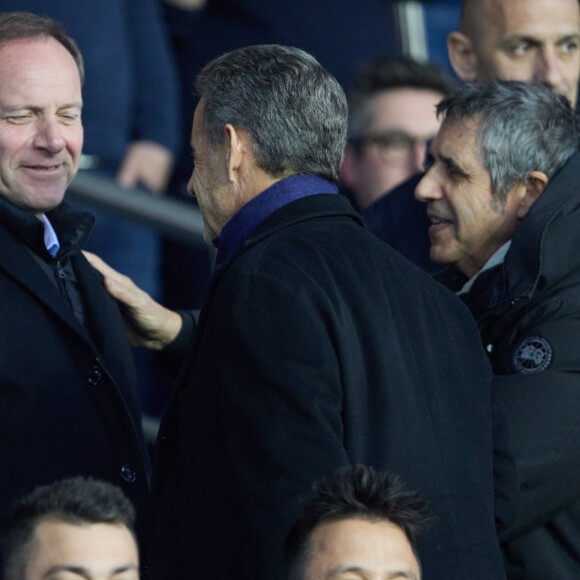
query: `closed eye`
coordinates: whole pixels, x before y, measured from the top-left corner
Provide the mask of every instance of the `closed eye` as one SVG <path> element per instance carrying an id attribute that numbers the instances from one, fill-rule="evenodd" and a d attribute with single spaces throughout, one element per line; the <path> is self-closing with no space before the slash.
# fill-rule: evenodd
<path id="1" fill-rule="evenodd" d="M 464 170 L 460 168 L 454 160 L 450 158 L 442 158 L 445 165 L 445 169 L 447 174 L 452 178 L 457 179 L 467 179 L 468 175 Z"/>
<path id="2" fill-rule="evenodd" d="M 11 123 L 21 123 L 25 122 L 31 118 L 31 115 L 11 115 L 5 118 Z"/>

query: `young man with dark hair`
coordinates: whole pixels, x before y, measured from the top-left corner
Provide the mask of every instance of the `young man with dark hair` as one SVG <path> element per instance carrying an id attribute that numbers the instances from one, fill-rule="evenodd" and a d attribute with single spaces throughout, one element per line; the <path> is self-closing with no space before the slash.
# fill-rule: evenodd
<path id="1" fill-rule="evenodd" d="M 74 477 L 36 488 L 17 503 L 3 526 L 0 546 L 3 557 L 5 580 L 35 580 L 72 575 L 89 580 L 137 580 L 139 576 L 139 558 L 134 530 L 135 510 L 131 502 L 117 486 L 106 482 L 82 477 Z"/>
<path id="2" fill-rule="evenodd" d="M 338 569 L 345 574 L 356 568 L 361 573 L 379 577 L 420 579 L 420 566 L 414 547 L 421 529 L 427 521 L 426 506 L 417 493 L 405 490 L 400 480 L 396 477 L 360 464 L 339 470 L 328 484 L 324 479 L 316 484 L 313 494 L 294 523 L 287 537 L 284 549 L 288 580 L 307 580 L 326 577 L 330 571 Z"/>

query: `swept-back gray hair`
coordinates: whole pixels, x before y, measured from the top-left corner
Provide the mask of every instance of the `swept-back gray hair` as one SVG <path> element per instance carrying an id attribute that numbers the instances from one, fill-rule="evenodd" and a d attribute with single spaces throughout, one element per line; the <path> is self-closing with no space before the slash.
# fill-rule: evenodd
<path id="1" fill-rule="evenodd" d="M 196 81 L 196 90 L 203 103 L 203 123 L 211 149 L 223 144 L 225 135 L 224 128 L 226 124 L 245 131 L 251 136 L 257 165 L 275 178 L 300 173 L 314 174 L 337 183 L 346 140 L 347 106 L 344 92 L 335 78 L 322 67 L 311 55 L 297 48 L 275 45 L 257 45 L 238 49 L 215 59 L 202 70 Z"/>
<path id="2" fill-rule="evenodd" d="M 541 171 L 551 178 L 580 147 L 580 136 L 578 123 L 573 110 L 565 97 L 554 93 L 543 85 L 518 81 L 503 81 L 495 80 L 482 84 L 466 83 L 438 104 L 437 111 L 444 121 L 468 118 L 479 122 L 476 140 L 483 165 L 490 173 L 493 190 L 501 204 L 506 200 L 507 194 L 515 184 L 525 182 L 533 171 Z"/>

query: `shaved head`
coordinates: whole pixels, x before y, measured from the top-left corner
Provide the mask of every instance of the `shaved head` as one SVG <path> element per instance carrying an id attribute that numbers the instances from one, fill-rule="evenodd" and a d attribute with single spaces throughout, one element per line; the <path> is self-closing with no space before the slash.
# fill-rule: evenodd
<path id="1" fill-rule="evenodd" d="M 475 81 L 492 79 L 532 81 L 542 83 L 555 92 L 566 96 L 572 105 L 576 106 L 580 68 L 580 5 L 578 0 L 463 0 L 460 17 L 460 31 L 449 34 L 448 43 L 449 57 L 455 71 L 462 80 Z"/>
<path id="2" fill-rule="evenodd" d="M 485 21 L 490 11 L 490 0 L 463 0 L 460 13 L 459 30 L 474 42 L 477 42 L 481 36 L 482 31 L 486 26 Z"/>

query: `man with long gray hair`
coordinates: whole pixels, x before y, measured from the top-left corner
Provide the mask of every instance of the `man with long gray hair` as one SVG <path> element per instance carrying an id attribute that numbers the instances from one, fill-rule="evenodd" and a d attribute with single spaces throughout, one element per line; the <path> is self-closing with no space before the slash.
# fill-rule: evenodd
<path id="1" fill-rule="evenodd" d="M 496 81 L 486 85 L 466 85 L 437 105 L 444 122 L 431 148 L 432 166 L 416 188 L 416 197 L 427 204 L 432 259 L 449 267 L 440 278 L 460 294 L 476 319 L 496 376 L 495 393 L 507 409 L 520 487 L 518 520 L 501 534 L 510 577 L 532 579 L 580 577 L 580 423 L 576 412 L 580 405 L 579 355 L 576 341 L 580 331 L 580 225 L 579 132 L 574 113 L 565 97 L 551 92 L 547 87 L 519 82 Z"/>
<path id="2" fill-rule="evenodd" d="M 338 194 L 336 185 L 346 137 L 347 101 L 338 83 L 313 57 L 298 49 L 273 44 L 238 49 L 211 62 L 201 73 L 196 84 L 201 99 L 194 116 L 191 141 L 196 166 L 188 188 L 198 199 L 206 227 L 206 237 L 217 246 L 216 265 L 191 345 L 185 346 L 195 324 L 193 318 L 163 309 L 129 281 L 94 258 L 114 296 L 125 303 L 137 344 L 185 351 L 186 361 L 159 432 L 156 480 L 155 569 L 158 578 L 202 577 L 283 579 L 282 544 L 310 484 L 350 462 L 363 462 L 401 475 L 407 485 L 423 494 L 435 519 L 417 546 L 427 577 L 501 579 L 503 571 L 494 525 L 492 458 L 491 377 L 473 320 L 457 298 L 366 231 L 346 198 Z"/>

